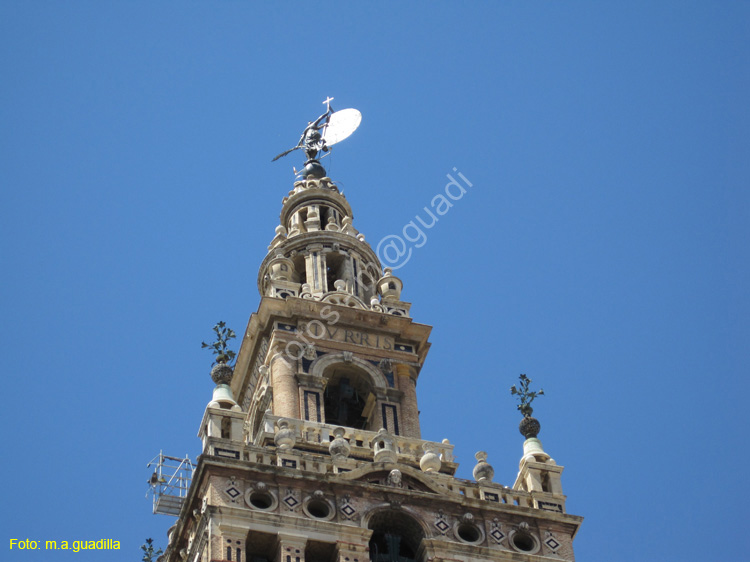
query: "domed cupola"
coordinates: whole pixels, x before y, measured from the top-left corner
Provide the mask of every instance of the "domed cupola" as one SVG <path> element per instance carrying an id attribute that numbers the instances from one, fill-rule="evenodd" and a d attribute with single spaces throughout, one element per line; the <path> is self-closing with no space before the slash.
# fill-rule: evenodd
<path id="1" fill-rule="evenodd" d="M 298 297 L 323 301 L 355 308 L 374 310 L 408 316 L 408 304 L 398 301 L 382 282 L 383 274 L 379 258 L 362 235 L 354 228 L 351 208 L 344 196 L 329 177 L 310 178 L 295 182 L 293 190 L 284 198 L 279 225 L 269 247 L 269 252 L 259 269 L 258 286 L 261 296 L 281 298 Z M 384 293 L 388 295 L 388 310 L 384 309 L 379 299 Z"/>

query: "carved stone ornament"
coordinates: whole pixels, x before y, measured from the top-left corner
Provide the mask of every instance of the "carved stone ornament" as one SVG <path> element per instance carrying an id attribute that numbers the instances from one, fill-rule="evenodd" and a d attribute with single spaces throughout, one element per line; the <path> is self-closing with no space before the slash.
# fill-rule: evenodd
<path id="1" fill-rule="evenodd" d="M 311 344 L 310 345 L 306 345 L 304 349 L 304 357 L 309 360 L 314 360 L 317 356 L 316 349 L 315 345 Z"/>
<path id="2" fill-rule="evenodd" d="M 313 299 L 311 285 L 307 283 L 304 283 L 303 285 L 302 283 L 300 297 L 304 299 Z"/>
<path id="3" fill-rule="evenodd" d="M 424 453 L 419 462 L 421 470 L 427 473 L 432 473 L 439 472 L 442 464 L 440 457 L 438 455 L 434 446 L 428 443 L 424 443 L 423 446 Z"/>
<path id="4" fill-rule="evenodd" d="M 395 487 L 402 487 L 402 473 L 397 469 L 392 469 L 389 474 L 386 481 L 387 485 Z"/>
<path id="5" fill-rule="evenodd" d="M 395 450 L 393 438 L 388 434 L 384 428 L 381 428 L 376 436 L 372 441 L 372 444 L 374 452 L 374 462 L 388 462 L 393 463 L 397 462 L 397 451 Z"/>
<path id="6" fill-rule="evenodd" d="M 296 432 L 294 428 L 290 428 L 288 420 L 283 419 L 278 421 L 278 429 L 274 437 L 275 444 L 282 450 L 291 450 L 296 442 Z"/>
<path id="7" fill-rule="evenodd" d="M 378 365 L 379 368 L 383 374 L 387 374 L 393 372 L 393 362 L 389 357 L 380 361 Z"/>
<path id="8" fill-rule="evenodd" d="M 332 457 L 334 465 L 341 465 L 349 456 L 351 449 L 349 442 L 344 438 L 345 430 L 343 427 L 338 427 L 333 430 L 334 439 L 329 443 L 329 451 Z"/>
<path id="9" fill-rule="evenodd" d="M 477 463 L 473 470 L 473 476 L 477 482 L 491 482 L 494 475 L 494 468 L 486 461 L 487 457 L 487 453 L 483 451 L 478 451 L 475 456 Z"/>

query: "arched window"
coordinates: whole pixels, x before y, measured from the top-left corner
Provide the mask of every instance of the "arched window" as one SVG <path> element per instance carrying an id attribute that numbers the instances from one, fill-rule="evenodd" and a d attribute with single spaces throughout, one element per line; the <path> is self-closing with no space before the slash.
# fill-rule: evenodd
<path id="1" fill-rule="evenodd" d="M 306 263 L 304 255 L 298 254 L 293 258 L 294 268 L 294 273 L 292 279 L 293 281 L 298 283 L 303 284 L 307 282 L 306 267 Z"/>
<path id="2" fill-rule="evenodd" d="M 373 515 L 369 520 L 368 527 L 373 530 L 369 545 L 370 556 L 372 562 L 407 562 L 416 561 L 419 554 L 420 545 L 424 535 L 423 529 L 417 521 L 402 511 L 396 511 L 384 510 Z"/>
<path id="3" fill-rule="evenodd" d="M 370 421 L 374 409 L 375 397 L 368 377 L 358 369 L 345 365 L 334 365 L 325 372 L 326 384 L 324 395 L 325 423 L 360 429 L 369 429 Z"/>
<path id="4" fill-rule="evenodd" d="M 334 283 L 338 280 L 346 280 L 346 257 L 340 253 L 331 252 L 326 255 L 326 267 L 327 289 L 329 291 L 335 291 L 336 289 Z"/>

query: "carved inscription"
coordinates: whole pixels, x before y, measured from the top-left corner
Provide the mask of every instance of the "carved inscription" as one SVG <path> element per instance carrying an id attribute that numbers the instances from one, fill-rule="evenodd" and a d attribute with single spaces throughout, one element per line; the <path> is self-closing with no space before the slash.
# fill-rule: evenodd
<path id="1" fill-rule="evenodd" d="M 319 340 L 324 339 L 385 350 L 393 350 L 395 345 L 394 337 L 370 333 L 358 330 L 346 328 L 342 326 L 332 325 L 317 321 L 312 321 L 308 323 L 300 325 L 299 330 L 310 337 L 314 340 Z"/>

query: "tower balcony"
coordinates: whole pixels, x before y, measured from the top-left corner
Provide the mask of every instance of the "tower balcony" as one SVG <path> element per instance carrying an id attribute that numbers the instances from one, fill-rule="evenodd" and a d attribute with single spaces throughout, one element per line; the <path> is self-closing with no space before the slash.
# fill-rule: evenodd
<path id="1" fill-rule="evenodd" d="M 350 452 L 346 465 L 350 469 L 363 463 L 378 462 L 383 447 L 379 447 L 385 438 L 389 443 L 384 446 L 394 454 L 391 458 L 395 462 L 419 468 L 421 458 L 427 450 L 438 456 L 441 462 L 439 472 L 453 475 L 458 465 L 454 461 L 453 449 L 454 445 L 447 442 L 436 442 L 397 435 L 387 434 L 382 430 L 378 432 L 298 419 L 283 418 L 266 412 L 262 419 L 259 430 L 254 437 L 252 444 L 261 447 L 274 446 L 280 422 L 284 422 L 290 430 L 294 431 L 295 440 L 293 450 L 303 452 L 328 455 L 331 442 L 335 439 L 334 432 L 340 429 L 340 437 L 347 441 L 350 447 Z"/>
<path id="2" fill-rule="evenodd" d="M 264 467 L 303 473 L 315 477 L 354 474 L 370 471 L 378 461 L 377 445 L 383 433 L 302 420 L 285 418 L 266 413 L 262 421 L 261 429 L 253 440 L 240 441 L 218 436 L 204 436 L 203 460 L 213 462 L 228 461 L 232 466 L 264 471 Z M 408 471 L 420 471 L 422 451 L 428 450 L 438 454 L 441 461 L 440 469 L 424 475 L 443 493 L 474 502 L 504 505 L 530 509 L 565 513 L 565 496 L 561 493 L 552 493 L 539 490 L 524 490 L 516 484 L 512 487 L 490 481 L 474 481 L 454 477 L 457 466 L 453 454 L 453 444 L 389 435 L 396 456 L 380 464 L 386 472 L 395 468 Z M 345 461 L 337 461 L 330 452 L 330 444 L 337 437 L 343 437 L 350 443 L 351 451 Z M 283 429 L 294 433 L 294 443 L 288 447 L 279 446 L 280 422 Z M 227 415 L 228 411 L 208 408 L 207 415 Z"/>

